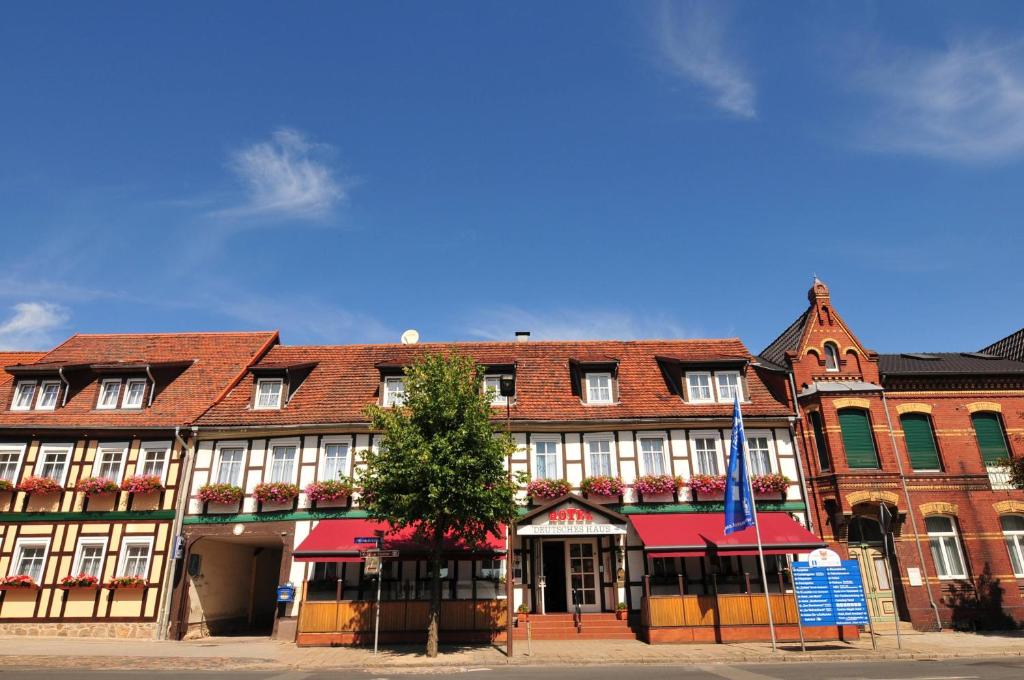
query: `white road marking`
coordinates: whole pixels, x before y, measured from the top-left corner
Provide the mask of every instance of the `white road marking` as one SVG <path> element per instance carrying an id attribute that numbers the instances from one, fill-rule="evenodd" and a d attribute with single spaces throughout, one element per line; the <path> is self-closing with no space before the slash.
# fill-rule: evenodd
<path id="1" fill-rule="evenodd" d="M 754 672 L 733 666 L 723 665 L 697 665 L 696 668 L 706 673 L 719 676 L 731 680 L 779 680 L 776 677 Z"/>

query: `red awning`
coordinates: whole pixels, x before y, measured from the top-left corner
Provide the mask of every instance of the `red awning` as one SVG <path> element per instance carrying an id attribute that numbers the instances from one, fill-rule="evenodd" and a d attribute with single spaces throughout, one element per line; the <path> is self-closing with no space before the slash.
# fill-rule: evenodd
<path id="1" fill-rule="evenodd" d="M 429 547 L 415 537 L 415 528 L 409 527 L 395 533 L 390 533 L 390 523 L 366 519 L 333 519 L 320 521 L 293 553 L 293 559 L 302 562 L 339 562 L 360 561 L 359 551 L 374 548 L 374 544 L 356 543 L 357 538 L 382 536 L 381 549 L 399 550 L 399 559 L 420 559 L 427 555 Z M 449 535 L 444 540 L 443 548 L 446 555 L 453 559 L 492 558 L 503 558 L 506 550 L 506 543 L 504 526 L 500 526 L 499 535 L 489 534 L 483 545 L 472 546 Z"/>
<path id="2" fill-rule="evenodd" d="M 751 528 L 726 536 L 724 532 L 724 513 L 660 514 L 630 515 L 630 519 L 650 555 L 657 557 L 672 557 L 703 556 L 712 551 L 720 556 L 751 555 L 758 551 L 755 530 Z M 786 554 L 808 551 L 826 545 L 823 541 L 783 512 L 764 512 L 757 515 L 765 554 Z"/>

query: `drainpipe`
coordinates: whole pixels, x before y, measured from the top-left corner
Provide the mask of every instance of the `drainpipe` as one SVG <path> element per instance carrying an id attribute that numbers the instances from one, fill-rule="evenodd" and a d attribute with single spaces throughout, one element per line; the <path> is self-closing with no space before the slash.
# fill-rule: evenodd
<path id="1" fill-rule="evenodd" d="M 792 372 L 788 372 L 787 375 L 791 389 L 794 407 L 794 411 L 797 415 L 790 418 L 789 428 L 795 451 L 798 474 L 798 479 L 805 504 L 805 515 L 808 530 L 813 531 L 814 525 L 810 508 L 811 498 L 809 494 L 803 467 L 802 462 L 802 454 L 795 428 L 795 422 L 799 416 L 799 412 L 798 398 Z M 815 498 L 815 507 L 817 507 Z"/>
<path id="2" fill-rule="evenodd" d="M 151 385 L 150 390 L 148 401 L 148 406 L 152 406 L 156 385 L 155 379 L 152 374 L 150 365 L 146 365 L 145 370 L 148 377 Z M 178 437 L 177 431 L 179 430 L 176 426 L 176 432 L 175 436 Z"/>
<path id="3" fill-rule="evenodd" d="M 70 388 L 70 383 L 66 378 L 64 374 L 64 370 L 63 366 L 58 368 L 58 374 L 60 379 L 65 387 L 61 404 L 62 407 L 66 406 L 68 395 Z"/>
<path id="4" fill-rule="evenodd" d="M 173 577 L 177 560 L 173 556 L 174 545 L 181 532 L 184 516 L 186 512 L 195 457 L 195 448 L 198 436 L 198 427 L 191 427 L 191 443 L 186 442 L 181 436 L 181 428 L 177 425 L 174 430 L 174 438 L 181 448 L 182 453 L 177 490 L 178 494 L 171 534 L 171 544 L 172 550 L 167 556 L 165 563 L 164 583 L 166 584 L 160 605 L 157 624 L 157 640 L 167 640 L 169 611 L 173 587 Z"/>
<path id="5" fill-rule="evenodd" d="M 920 537 L 914 513 L 900 452 L 897 446 L 884 389 L 881 393 L 884 410 L 895 457 L 899 468 L 899 476 L 907 506 L 907 513 L 910 519 L 921 566 L 922 573 L 930 605 L 934 612 L 939 631 L 943 629 L 940 612 L 934 599 L 925 564 L 926 564 Z"/>

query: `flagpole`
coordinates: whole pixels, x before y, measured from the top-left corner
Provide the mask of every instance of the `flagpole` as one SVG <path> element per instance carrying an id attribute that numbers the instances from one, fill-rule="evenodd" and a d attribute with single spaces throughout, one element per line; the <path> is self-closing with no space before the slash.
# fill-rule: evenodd
<path id="1" fill-rule="evenodd" d="M 777 653 L 777 645 L 772 610 L 768 588 L 766 572 L 765 559 L 759 525 L 758 514 L 749 473 L 750 469 L 749 457 L 745 441 L 740 442 L 741 452 L 744 458 L 746 477 L 745 481 L 751 502 L 761 575 L 770 632 L 772 651 Z"/>

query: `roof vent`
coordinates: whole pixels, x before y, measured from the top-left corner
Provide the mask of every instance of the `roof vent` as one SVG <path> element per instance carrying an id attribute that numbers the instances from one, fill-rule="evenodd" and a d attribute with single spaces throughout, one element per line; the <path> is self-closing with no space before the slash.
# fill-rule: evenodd
<path id="1" fill-rule="evenodd" d="M 920 360 L 933 361 L 941 360 L 939 356 L 933 354 L 919 353 L 903 353 L 902 356 L 908 358 Z"/>
<path id="2" fill-rule="evenodd" d="M 406 345 L 410 345 L 418 343 L 420 337 L 419 332 L 414 329 L 409 329 L 402 333 L 401 338 L 401 343 Z"/>
<path id="3" fill-rule="evenodd" d="M 528 342 L 530 337 L 531 333 L 530 331 L 515 331 L 515 341 L 521 343 Z"/>

